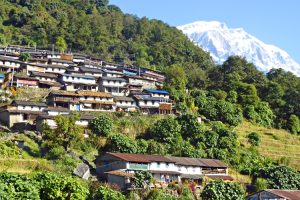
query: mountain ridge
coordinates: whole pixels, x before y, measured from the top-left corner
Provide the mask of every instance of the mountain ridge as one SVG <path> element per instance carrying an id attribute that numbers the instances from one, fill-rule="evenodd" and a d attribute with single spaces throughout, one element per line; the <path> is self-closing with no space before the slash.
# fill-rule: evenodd
<path id="1" fill-rule="evenodd" d="M 230 28 L 224 23 L 216 21 L 198 21 L 177 27 L 180 30 L 191 40 L 206 51 L 210 53 L 213 59 L 219 64 L 225 61 L 229 56 L 234 55 L 245 57 L 249 62 L 253 62 L 259 70 L 265 73 L 269 71 L 272 68 L 282 68 L 293 73 L 298 76 L 300 76 L 300 65 L 285 51 L 274 45 L 268 44 L 265 43 L 254 36 L 248 33 L 242 28 Z"/>

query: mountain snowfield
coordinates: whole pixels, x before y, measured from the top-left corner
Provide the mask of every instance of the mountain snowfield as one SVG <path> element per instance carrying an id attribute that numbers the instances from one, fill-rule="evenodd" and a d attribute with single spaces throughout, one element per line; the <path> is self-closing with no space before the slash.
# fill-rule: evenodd
<path id="1" fill-rule="evenodd" d="M 254 63 L 259 70 L 266 73 L 272 68 L 282 68 L 293 73 L 299 77 L 300 75 L 300 65 L 291 58 L 288 53 L 273 45 L 266 44 L 255 37 L 247 33 L 241 28 L 228 28 L 226 24 L 216 21 L 199 21 L 192 23 L 176 27 L 185 34 L 196 44 L 208 52 L 217 63 L 222 64 L 230 55 L 236 55 L 244 57 L 250 62 Z"/>

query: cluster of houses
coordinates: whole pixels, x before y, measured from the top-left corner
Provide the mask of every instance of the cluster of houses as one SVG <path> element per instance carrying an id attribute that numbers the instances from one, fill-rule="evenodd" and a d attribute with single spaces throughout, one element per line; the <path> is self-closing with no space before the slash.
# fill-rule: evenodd
<path id="1" fill-rule="evenodd" d="M 134 112 L 138 111 L 144 114 L 174 114 L 173 103 L 167 91 L 162 90 L 162 88 L 165 77 L 162 73 L 152 70 L 140 67 L 125 65 L 120 65 L 107 62 L 101 59 L 79 54 L 63 54 L 46 50 L 39 50 L 32 48 L 9 45 L 11 46 L 0 47 L 0 84 L 3 91 L 9 87 L 20 88 L 46 88 L 51 90 L 44 103 L 38 103 L 27 101 L 14 101 L 9 105 L 4 106 L 0 108 L 0 121 L 9 127 L 18 129 L 26 127 L 33 127 L 40 128 L 40 124 L 46 122 L 52 124 L 54 116 L 61 114 L 68 114 L 72 111 L 96 111 L 119 112 Z M 77 123 L 85 125 L 91 117 L 87 116 L 82 116 L 82 121 Z M 21 61 L 24 55 L 29 56 L 25 61 Z"/>
<path id="2" fill-rule="evenodd" d="M 202 186 L 205 177 L 212 179 L 220 179 L 226 181 L 233 181 L 232 177 L 228 175 L 228 168 L 222 161 L 215 159 L 206 159 L 182 157 L 170 157 L 158 155 L 132 154 L 126 153 L 117 153 L 107 152 L 96 159 L 96 170 L 101 178 L 112 184 L 115 184 L 124 190 L 132 188 L 134 183 L 131 178 L 139 171 L 147 171 L 151 173 L 155 183 L 151 186 L 156 187 L 162 187 L 166 186 L 170 183 L 178 184 L 183 183 L 193 183 L 196 188 Z"/>

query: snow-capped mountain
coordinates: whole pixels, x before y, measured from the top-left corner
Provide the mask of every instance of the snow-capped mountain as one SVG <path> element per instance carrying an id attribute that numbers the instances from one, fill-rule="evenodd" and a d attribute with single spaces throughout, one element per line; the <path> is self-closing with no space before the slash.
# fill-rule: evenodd
<path id="1" fill-rule="evenodd" d="M 217 63 L 221 63 L 225 61 L 229 56 L 233 55 L 237 55 L 245 57 L 248 61 L 254 63 L 260 71 L 264 72 L 268 72 L 272 68 L 283 68 L 284 70 L 293 72 L 295 75 L 300 76 L 300 65 L 294 61 L 288 53 L 273 45 L 266 44 L 255 37 L 251 35 L 246 32 L 241 28 L 228 28 L 226 24 L 216 21 L 206 22 L 208 21 L 199 21 L 176 27 L 181 30 L 196 44 L 201 47 L 205 50 L 209 52 L 213 58 Z"/>

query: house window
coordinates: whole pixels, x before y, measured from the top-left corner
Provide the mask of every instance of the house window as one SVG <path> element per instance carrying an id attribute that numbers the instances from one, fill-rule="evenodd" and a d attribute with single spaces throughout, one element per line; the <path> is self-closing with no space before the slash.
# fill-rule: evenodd
<path id="1" fill-rule="evenodd" d="M 155 103 L 155 101 L 152 101 L 152 105 L 156 104 Z"/>
<path id="2" fill-rule="evenodd" d="M 28 114 L 24 114 L 23 116 L 23 120 L 28 120 Z"/>
<path id="3" fill-rule="evenodd" d="M 157 163 L 157 168 L 160 168 L 160 162 Z"/>

